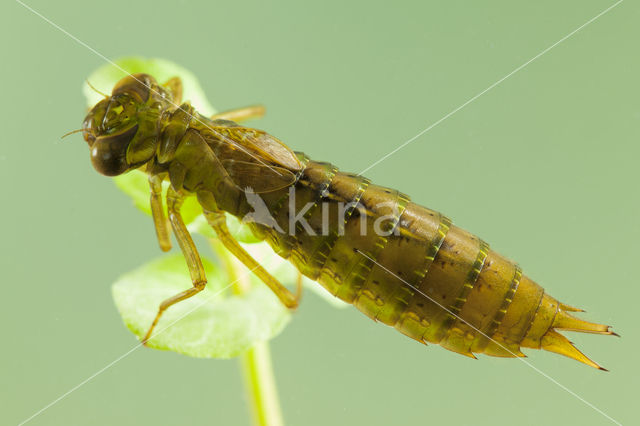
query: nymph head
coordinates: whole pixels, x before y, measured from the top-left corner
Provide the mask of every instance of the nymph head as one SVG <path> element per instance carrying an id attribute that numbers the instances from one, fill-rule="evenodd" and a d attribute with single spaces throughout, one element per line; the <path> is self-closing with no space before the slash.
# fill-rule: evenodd
<path id="1" fill-rule="evenodd" d="M 115 176 L 142 165 L 151 159 L 155 153 L 159 124 L 159 117 L 167 103 L 167 94 L 149 74 L 132 74 L 121 79 L 115 86 L 110 96 L 106 96 L 91 109 L 84 120 L 82 129 L 84 138 L 90 149 L 92 164 L 97 171 L 106 176 Z"/>

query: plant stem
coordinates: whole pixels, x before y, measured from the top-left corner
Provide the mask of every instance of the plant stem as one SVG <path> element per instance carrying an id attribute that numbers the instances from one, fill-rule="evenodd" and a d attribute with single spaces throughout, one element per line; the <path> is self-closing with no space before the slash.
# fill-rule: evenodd
<path id="1" fill-rule="evenodd" d="M 252 403 L 254 424 L 258 426 L 283 426 L 283 422 L 275 380 L 272 366 L 269 346 L 267 342 L 261 342 L 241 356 L 241 364 L 245 381 L 245 385 Z"/>
<path id="2" fill-rule="evenodd" d="M 247 396 L 251 405 L 254 425 L 259 426 L 283 426 L 284 424 L 279 401 L 268 342 L 260 342 L 241 356 L 240 360 Z M 248 275 L 239 268 L 243 268 L 242 264 L 230 255 L 218 240 L 211 240 L 212 247 L 228 271 L 231 280 L 236 282 L 232 288 L 233 294 L 240 295 L 249 290 L 251 285 Z"/>

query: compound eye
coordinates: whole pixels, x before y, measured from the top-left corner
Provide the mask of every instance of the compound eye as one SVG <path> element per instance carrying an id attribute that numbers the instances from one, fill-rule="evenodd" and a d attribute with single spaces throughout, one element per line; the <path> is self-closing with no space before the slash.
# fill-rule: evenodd
<path id="1" fill-rule="evenodd" d="M 99 125 L 103 122 L 107 107 L 108 107 L 108 99 L 103 99 L 94 106 L 89 112 L 84 119 L 82 127 L 86 130 L 84 134 L 85 141 L 91 144 L 95 138 L 95 135 L 101 130 Z"/>
<path id="2" fill-rule="evenodd" d="M 128 94 L 145 104 L 149 98 L 151 88 L 155 83 L 155 79 L 150 75 L 142 73 L 135 74 L 129 75 L 120 80 L 115 86 L 112 92 L 112 97 L 121 94 Z"/>
<path id="3" fill-rule="evenodd" d="M 127 149 L 130 143 L 135 136 L 138 129 L 137 124 L 121 133 L 105 136 L 97 137 L 91 148 L 91 160 L 94 167 L 99 173 L 108 176 L 116 176 L 126 172 L 129 166 L 126 160 L 126 155 Z"/>

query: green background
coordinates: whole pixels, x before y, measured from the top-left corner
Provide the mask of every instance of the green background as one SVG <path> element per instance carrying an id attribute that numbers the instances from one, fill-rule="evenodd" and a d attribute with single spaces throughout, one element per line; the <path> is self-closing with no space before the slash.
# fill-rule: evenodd
<path id="1" fill-rule="evenodd" d="M 445 213 L 513 259 L 558 299 L 587 309 L 586 318 L 613 325 L 623 338 L 571 334 L 571 340 L 612 372 L 603 373 L 556 355 L 529 350 L 528 362 L 620 422 L 631 423 L 637 416 L 640 338 L 637 324 L 639 211 L 640 61 L 638 53 L 640 7 L 627 0 L 365 174 L 378 183 L 401 189 L 418 202 Z M 268 116 L 255 124 L 316 159 L 331 161 L 345 170 L 359 172 L 614 3 L 610 1 L 356 2 L 155 2 L 151 1 L 55 2 L 28 0 L 29 5 L 110 59 L 130 54 L 171 59 L 197 74 L 215 108 L 226 109 L 259 102 L 268 106 Z M 81 87 L 85 77 L 105 61 L 14 1 L 4 1 L 0 7 L 1 80 L 2 84 L 0 159 L 0 267 L 2 288 L 0 314 L 0 424 L 17 424 L 132 348 L 135 342 L 113 306 L 109 288 L 118 276 L 159 255 L 150 219 L 139 213 L 111 181 L 92 170 L 86 146 L 78 134 L 61 141 L 61 134 L 79 127 L 85 112 Z M 339 311 L 309 292 L 291 324 L 271 344 L 285 420 L 290 425 L 491 424 L 612 424 L 609 420 L 521 361 L 484 357 L 475 361 L 433 346 L 426 348 L 384 326 L 375 324 L 353 308 Z M 249 425 L 247 406 L 237 360 L 198 360 L 166 352 L 136 350 L 34 419 L 32 425 L 137 424 Z"/>

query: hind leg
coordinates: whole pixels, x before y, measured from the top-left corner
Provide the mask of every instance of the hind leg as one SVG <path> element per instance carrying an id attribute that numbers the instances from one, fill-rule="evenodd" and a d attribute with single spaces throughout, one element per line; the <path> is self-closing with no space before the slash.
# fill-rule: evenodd
<path id="1" fill-rule="evenodd" d="M 226 249 L 230 252 L 273 291 L 283 304 L 290 309 L 294 309 L 298 306 L 301 292 L 301 287 L 302 279 L 298 280 L 298 291 L 295 295 L 264 269 L 235 239 L 230 233 L 226 224 L 226 217 L 224 213 L 220 211 L 204 211 L 207 221 L 214 230 Z"/>

